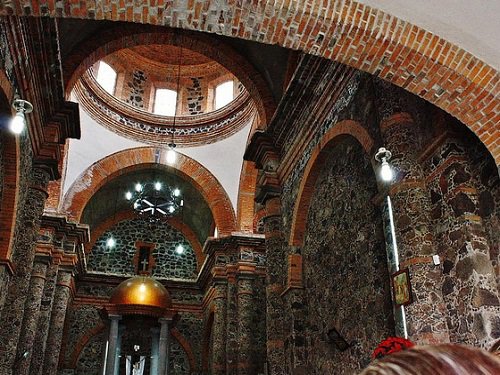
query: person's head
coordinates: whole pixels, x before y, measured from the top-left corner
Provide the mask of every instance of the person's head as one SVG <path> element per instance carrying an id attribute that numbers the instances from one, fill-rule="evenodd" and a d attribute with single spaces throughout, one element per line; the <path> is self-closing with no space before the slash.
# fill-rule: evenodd
<path id="1" fill-rule="evenodd" d="M 389 355 L 370 364 L 360 375 L 468 375 L 496 375 L 500 374 L 500 359 L 488 352 L 475 348 L 452 344 L 439 344 L 441 345 L 418 346 Z"/>

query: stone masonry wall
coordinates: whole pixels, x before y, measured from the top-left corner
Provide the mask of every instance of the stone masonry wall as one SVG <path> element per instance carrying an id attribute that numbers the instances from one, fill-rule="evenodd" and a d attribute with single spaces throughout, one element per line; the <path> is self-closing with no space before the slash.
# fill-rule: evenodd
<path id="1" fill-rule="evenodd" d="M 129 81 L 127 82 L 128 92 L 128 97 L 125 98 L 126 102 L 131 105 L 138 108 L 144 108 L 144 104 L 145 86 L 147 79 L 147 77 L 144 72 L 139 70 L 135 70 L 129 78 Z"/>
<path id="2" fill-rule="evenodd" d="M 133 276 L 136 272 L 133 260 L 137 250 L 136 245 L 137 241 L 156 244 L 152 254 L 155 260 L 152 276 L 163 278 L 196 279 L 197 263 L 195 253 L 187 239 L 178 231 L 168 224 L 164 223 L 151 228 L 150 224 L 142 219 L 133 219 L 120 222 L 105 232 L 96 242 L 89 257 L 88 268 L 89 272 L 104 272 L 129 276 Z M 115 248 L 109 249 L 106 245 L 106 241 L 111 235 L 116 241 Z M 177 254 L 175 250 L 180 243 L 184 248 L 184 254 Z"/>
<path id="3" fill-rule="evenodd" d="M 314 190 L 309 212 L 305 243 L 302 253 L 304 260 L 304 276 L 307 316 L 306 330 L 308 358 L 313 374 L 351 374 L 359 371 L 369 363 L 372 351 L 381 340 L 393 333 L 393 327 L 390 284 L 387 268 L 381 213 L 370 201 L 377 191 L 375 178 L 370 161 L 359 144 L 351 138 L 337 145 L 326 160 Z M 353 346 L 341 353 L 327 338 L 327 333 L 333 327 Z"/>

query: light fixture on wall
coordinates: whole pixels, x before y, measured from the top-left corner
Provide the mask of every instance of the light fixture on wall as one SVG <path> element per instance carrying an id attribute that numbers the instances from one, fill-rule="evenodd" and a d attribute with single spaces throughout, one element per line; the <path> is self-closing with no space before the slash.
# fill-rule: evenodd
<path id="1" fill-rule="evenodd" d="M 168 144 L 168 149 L 166 157 L 167 164 L 174 164 L 176 160 L 177 155 L 175 149 L 176 148 L 175 139 L 176 122 L 177 116 L 177 102 L 176 104 L 176 108 L 173 119 L 172 130 L 172 138 L 171 143 Z M 178 58 L 177 71 L 176 91 L 177 95 L 176 97 L 179 101 L 180 93 L 180 81 L 182 57 L 183 50 L 181 45 L 179 45 L 180 50 Z"/>
<path id="2" fill-rule="evenodd" d="M 132 202 L 132 206 L 135 212 L 144 217 L 146 217 L 151 221 L 168 217 L 175 215 L 184 205 L 180 190 L 177 188 L 171 188 L 157 181 L 158 182 L 137 183 L 134 187 L 134 191 L 127 191 L 125 195 L 126 199 Z"/>
<path id="3" fill-rule="evenodd" d="M 388 150 L 383 147 L 380 147 L 375 155 L 375 159 L 380 163 L 381 163 L 380 174 L 382 180 L 388 182 L 392 181 L 394 177 L 394 173 L 391 167 L 388 162 L 391 158 L 392 157 L 392 153 Z"/>
<path id="4" fill-rule="evenodd" d="M 33 105 L 29 102 L 20 98 L 16 97 L 13 102 L 12 106 L 16 111 L 15 115 L 10 122 L 9 128 L 13 133 L 18 134 L 22 133 L 22 132 L 26 126 L 26 121 L 25 114 L 33 112 Z"/>

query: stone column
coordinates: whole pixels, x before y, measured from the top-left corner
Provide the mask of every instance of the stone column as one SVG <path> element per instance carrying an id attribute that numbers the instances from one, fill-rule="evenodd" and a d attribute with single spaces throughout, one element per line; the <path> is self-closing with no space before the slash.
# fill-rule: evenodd
<path id="1" fill-rule="evenodd" d="M 239 348 L 238 327 L 237 298 L 237 287 L 234 272 L 232 275 L 228 276 L 226 306 L 226 375 L 234 375 L 238 373 L 238 352 Z"/>
<path id="2" fill-rule="evenodd" d="M 52 309 L 49 331 L 46 347 L 43 371 L 44 375 L 52 375 L 57 374 L 61 346 L 62 342 L 65 320 L 68 304 L 71 294 L 72 271 L 59 268 L 56 287 Z"/>
<path id="3" fill-rule="evenodd" d="M 256 359 L 254 355 L 255 351 L 255 338 L 254 336 L 256 327 L 254 326 L 255 314 L 254 288 L 252 277 L 254 276 L 239 275 L 238 280 L 238 289 L 237 293 L 238 301 L 238 371 L 238 375 L 251 375 L 255 374 L 255 367 Z"/>
<path id="4" fill-rule="evenodd" d="M 214 309 L 214 317 L 212 329 L 213 344 L 212 351 L 212 375 L 226 375 L 226 319 L 227 311 L 226 307 L 227 289 L 227 285 L 225 281 L 216 281 L 214 286 L 215 292 L 213 301 Z"/>
<path id="5" fill-rule="evenodd" d="M 47 256 L 37 255 L 34 264 L 31 276 L 30 287 L 28 293 L 28 297 L 26 301 L 24 318 L 18 345 L 18 351 L 17 356 L 23 360 L 19 360 L 14 372 L 19 375 L 28 375 L 33 352 L 38 349 L 34 347 L 34 343 L 40 315 L 40 309 L 46 278 L 46 273 L 50 260 Z M 29 355 L 24 356 L 25 352 Z"/>
<path id="6" fill-rule="evenodd" d="M 55 293 L 59 263 L 56 261 L 51 264 L 48 269 L 46 275 L 46 279 L 42 296 L 38 323 L 33 347 L 38 349 L 33 351 L 31 356 L 30 375 L 42 375 L 43 363 L 47 339 L 49 331 L 53 299 Z"/>
<path id="7" fill-rule="evenodd" d="M 151 329 L 152 336 L 151 349 L 151 356 L 150 375 L 158 375 L 158 371 L 159 349 L 159 329 L 155 327 Z"/>
<path id="8" fill-rule="evenodd" d="M 106 359 L 105 375 L 115 375 L 116 358 L 118 341 L 119 335 L 119 321 L 122 317 L 118 315 L 109 315 L 110 322 L 108 338 L 108 347 Z"/>
<path id="9" fill-rule="evenodd" d="M 490 243 L 480 214 L 480 200 L 478 190 L 480 186 L 468 155 L 470 148 L 455 134 L 446 134 L 441 144 L 436 148 L 431 164 L 431 186 L 435 205 L 433 213 L 439 229 L 441 256 L 443 260 L 445 277 L 443 285 L 443 292 L 449 311 L 449 326 L 451 341 L 489 349 L 498 338 L 500 331 L 500 304 L 497 280 L 491 258 Z"/>
<path id="10" fill-rule="evenodd" d="M 425 185 L 424 174 L 418 158 L 419 142 L 418 125 L 409 113 L 410 107 L 420 104 L 411 102 L 402 90 L 386 83 L 379 82 L 377 96 L 380 100 L 377 107 L 381 118 L 380 126 L 385 147 L 392 152 L 391 162 L 397 176 L 390 191 L 393 208 L 396 235 L 400 266 L 409 268 L 412 288 L 413 302 L 405 308 L 408 328 L 409 339 L 420 344 L 449 342 L 449 335 L 446 323 L 446 311 L 441 290 L 442 280 L 442 269 L 432 264 L 432 256 L 437 253 L 430 217 L 430 197 Z"/>
<path id="11" fill-rule="evenodd" d="M 116 345 L 115 358 L 114 375 L 119 375 L 120 363 L 121 350 L 122 340 L 123 330 L 124 332 L 125 327 L 121 326 L 119 326 L 118 333 L 118 337 Z"/>
<path id="12" fill-rule="evenodd" d="M 169 338 L 170 334 L 169 329 L 169 320 L 162 318 L 159 319 L 160 325 L 159 347 L 158 370 L 158 375 L 168 375 L 169 359 Z"/>
<path id="13" fill-rule="evenodd" d="M 284 304 L 281 295 L 283 291 L 286 277 L 286 247 L 284 239 L 282 219 L 280 209 L 280 198 L 276 197 L 265 201 L 267 216 L 263 217 L 266 242 L 267 274 L 266 279 L 266 308 L 267 330 L 266 334 L 267 338 L 267 353 L 268 373 L 275 375 L 286 375 L 284 343 Z"/>
<path id="14" fill-rule="evenodd" d="M 290 314 L 288 319 L 289 325 L 288 336 L 286 341 L 289 347 L 289 367 L 288 371 L 294 374 L 302 374 L 307 372 L 307 362 L 305 329 L 307 312 L 303 284 L 303 262 L 300 248 L 292 247 L 293 254 L 288 255 L 287 285 L 282 297 Z"/>
<path id="15" fill-rule="evenodd" d="M 49 175 L 44 169 L 32 169 L 30 184 L 27 191 L 25 202 L 19 202 L 23 205 L 18 211 L 19 218 L 16 224 L 16 232 L 14 240 L 12 260 L 16 270 L 10 281 L 0 321 L 0 375 L 11 375 L 13 367 L 17 366 L 17 361 L 21 359 L 16 357 L 18 340 L 21 330 L 26 298 L 28 294 L 35 251 L 35 244 L 34 240 L 39 230 L 44 204 L 47 197 L 46 189 L 49 179 Z"/>

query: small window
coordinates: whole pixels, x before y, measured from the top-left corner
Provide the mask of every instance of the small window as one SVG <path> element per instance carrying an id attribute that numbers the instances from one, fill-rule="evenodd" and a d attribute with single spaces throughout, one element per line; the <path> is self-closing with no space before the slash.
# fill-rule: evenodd
<path id="1" fill-rule="evenodd" d="M 153 112 L 156 114 L 168 116 L 173 116 L 176 114 L 177 92 L 173 90 L 165 89 L 156 89 L 155 96 L 154 107 Z"/>
<path id="2" fill-rule="evenodd" d="M 97 81 L 102 88 L 107 92 L 112 95 L 114 94 L 115 86 L 116 82 L 117 74 L 113 68 L 104 62 L 100 60 L 97 74 L 97 78 L 96 76 Z"/>
<path id="3" fill-rule="evenodd" d="M 234 90 L 234 85 L 233 81 L 227 81 L 217 86 L 215 90 L 215 110 L 219 109 L 230 103 L 233 100 L 234 96 L 233 94 Z"/>

